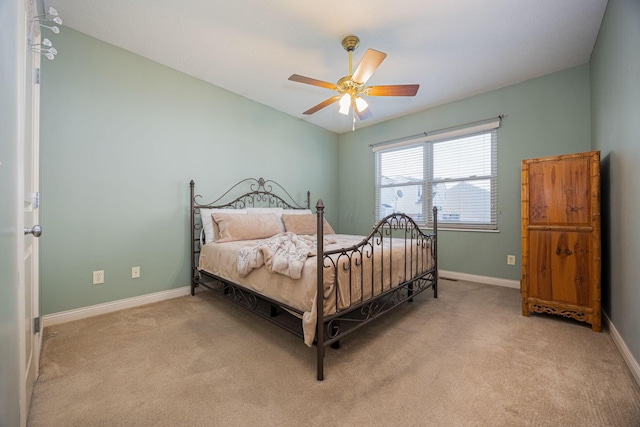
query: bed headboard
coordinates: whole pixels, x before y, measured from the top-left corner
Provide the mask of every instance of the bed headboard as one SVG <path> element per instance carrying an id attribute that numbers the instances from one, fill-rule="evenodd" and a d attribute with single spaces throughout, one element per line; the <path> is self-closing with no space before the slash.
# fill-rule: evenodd
<path id="1" fill-rule="evenodd" d="M 310 192 L 307 191 L 305 204 L 300 204 L 278 183 L 272 180 L 266 180 L 262 178 L 248 178 L 240 181 L 224 192 L 221 196 L 209 203 L 200 202 L 204 198 L 195 192 L 195 182 L 190 180 L 190 213 L 191 263 L 193 274 L 192 281 L 197 273 L 196 265 L 201 246 L 200 235 L 202 231 L 202 225 L 200 214 L 200 208 L 219 209 L 242 209 L 254 207 L 280 208 L 287 209 L 310 209 Z"/>
<path id="2" fill-rule="evenodd" d="M 201 208 L 222 208 L 241 209 L 249 207 L 281 207 L 285 209 L 310 209 L 310 192 L 307 190 L 307 197 L 305 206 L 300 204 L 278 183 L 272 180 L 266 180 L 263 178 L 247 178 L 236 183 L 217 199 L 209 203 L 198 203 L 202 196 L 194 194 L 195 184 L 193 180 L 190 183 L 192 208 L 196 209 Z"/>

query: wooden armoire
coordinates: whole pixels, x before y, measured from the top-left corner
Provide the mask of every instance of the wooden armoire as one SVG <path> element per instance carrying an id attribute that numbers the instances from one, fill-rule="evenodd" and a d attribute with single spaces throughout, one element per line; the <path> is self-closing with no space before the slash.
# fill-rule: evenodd
<path id="1" fill-rule="evenodd" d="M 524 160 L 522 162 L 522 269 L 521 290 L 523 315 L 528 316 L 530 312 L 554 314 L 589 323 L 594 331 L 601 331 L 601 279 L 600 206 L 600 151 Z"/>

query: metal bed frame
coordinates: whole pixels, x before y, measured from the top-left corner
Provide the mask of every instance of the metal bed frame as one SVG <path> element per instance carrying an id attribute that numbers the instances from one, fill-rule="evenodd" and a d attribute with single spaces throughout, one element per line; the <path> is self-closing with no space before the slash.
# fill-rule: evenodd
<path id="1" fill-rule="evenodd" d="M 324 380 L 324 356 L 327 345 L 338 349 L 340 339 L 405 302 L 412 302 L 415 296 L 428 289 L 433 289 L 433 297 L 437 299 L 438 270 L 437 265 L 437 209 L 433 209 L 433 233 L 427 234 L 422 232 L 412 218 L 400 213 L 395 213 L 383 218 L 361 242 L 352 246 L 329 251 L 324 251 L 323 236 L 324 203 L 321 199 L 316 203 L 317 227 L 317 269 L 316 334 L 314 343 L 317 350 L 317 380 Z M 310 192 L 307 192 L 306 205 L 299 205 L 281 185 L 271 180 L 248 178 L 238 182 L 212 203 L 199 203 L 202 196 L 195 194 L 195 181 L 190 181 L 190 198 L 191 294 L 195 296 L 195 289 L 200 286 L 222 294 L 235 303 L 300 337 L 304 338 L 300 320 L 293 313 L 302 316 L 300 310 L 264 296 L 226 279 L 198 269 L 198 260 L 201 248 L 200 234 L 203 226 L 199 220 L 200 208 L 217 208 L 240 209 L 248 207 L 281 207 L 285 209 L 310 209 Z M 356 301 L 345 308 L 338 309 L 338 268 L 349 272 L 349 283 L 352 279 L 351 267 L 359 267 L 367 259 L 372 259 L 373 248 L 388 242 L 389 249 L 395 239 L 404 239 L 404 280 L 396 286 L 386 290 L 379 286 L 380 293 L 367 300 Z M 324 315 L 325 304 L 330 300 L 325 294 L 324 283 L 325 269 L 333 269 L 335 279 L 333 289 L 335 305 L 331 315 Z M 380 267 L 384 278 L 387 273 L 390 281 L 393 273 L 391 264 L 386 265 L 383 256 Z M 360 284 L 362 296 L 365 284 L 362 275 Z M 373 291 L 375 285 L 372 273 L 370 286 Z M 415 266 L 416 274 L 411 274 Z M 424 253 L 430 254 L 430 260 Z"/>

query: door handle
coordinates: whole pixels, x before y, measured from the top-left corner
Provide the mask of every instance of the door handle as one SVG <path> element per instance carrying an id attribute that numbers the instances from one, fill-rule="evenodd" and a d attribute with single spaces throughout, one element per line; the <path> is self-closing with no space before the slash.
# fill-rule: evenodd
<path id="1" fill-rule="evenodd" d="M 42 227 L 39 225 L 34 225 L 33 228 L 24 228 L 24 235 L 33 234 L 34 237 L 40 237 L 42 233 Z"/>

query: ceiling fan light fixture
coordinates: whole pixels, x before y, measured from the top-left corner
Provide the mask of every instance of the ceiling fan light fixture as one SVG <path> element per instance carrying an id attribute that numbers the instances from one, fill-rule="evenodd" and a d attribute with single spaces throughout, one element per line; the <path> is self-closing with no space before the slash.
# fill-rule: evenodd
<path id="1" fill-rule="evenodd" d="M 415 96 L 419 88 L 419 84 L 403 85 L 386 85 L 366 86 L 368 80 L 384 60 L 388 54 L 369 48 L 354 71 L 353 66 L 353 51 L 359 46 L 359 38 L 353 35 L 343 38 L 342 47 L 349 53 L 349 70 L 348 74 L 339 79 L 336 84 L 296 74 L 290 76 L 288 80 L 301 83 L 333 90 L 336 94 L 303 112 L 304 115 L 311 115 L 332 104 L 339 103 L 339 113 L 348 116 L 351 112 L 354 123 L 356 114 L 360 120 L 365 120 L 373 116 L 368 107 L 368 103 L 360 95 L 381 97 L 396 96 Z M 356 130 L 354 124 L 351 130 Z"/>
<path id="2" fill-rule="evenodd" d="M 368 108 L 368 103 L 362 98 L 358 96 L 358 97 L 355 98 L 355 102 L 356 108 L 358 112 L 362 112 Z"/>
<path id="3" fill-rule="evenodd" d="M 351 96 L 349 93 L 345 93 L 341 98 L 339 102 L 340 107 L 339 112 L 340 113 L 344 115 L 348 115 L 351 103 Z"/>

